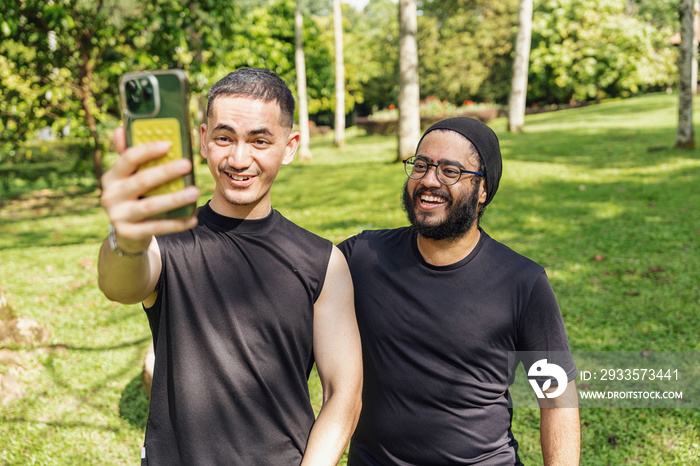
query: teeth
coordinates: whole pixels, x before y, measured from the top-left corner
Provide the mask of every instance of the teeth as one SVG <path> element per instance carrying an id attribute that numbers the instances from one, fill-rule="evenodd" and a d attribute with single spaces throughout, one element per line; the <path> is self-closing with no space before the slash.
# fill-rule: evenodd
<path id="1" fill-rule="evenodd" d="M 422 197 L 421 195 L 421 200 L 425 202 L 444 203 L 445 199 L 441 197 L 434 196 L 428 195 L 423 195 Z"/>
<path id="2" fill-rule="evenodd" d="M 242 176 L 236 175 L 228 174 L 229 177 L 236 181 L 245 181 L 249 179 L 249 177 Z"/>

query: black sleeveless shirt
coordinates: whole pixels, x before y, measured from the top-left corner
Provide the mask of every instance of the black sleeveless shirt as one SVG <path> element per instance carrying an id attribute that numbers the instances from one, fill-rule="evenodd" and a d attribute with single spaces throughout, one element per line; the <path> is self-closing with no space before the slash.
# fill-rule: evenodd
<path id="1" fill-rule="evenodd" d="M 161 465 L 225 464 L 229 465 L 300 464 L 314 419 L 307 382 L 314 361 L 312 339 L 314 304 L 322 289 L 332 248 L 332 243 L 297 226 L 273 209 L 268 217 L 258 220 L 239 220 L 218 215 L 206 204 L 198 213 L 199 225 L 192 230 L 157 238 L 163 263 L 158 298 L 154 306 L 146 310 L 154 339 L 156 360 L 142 464 Z"/>

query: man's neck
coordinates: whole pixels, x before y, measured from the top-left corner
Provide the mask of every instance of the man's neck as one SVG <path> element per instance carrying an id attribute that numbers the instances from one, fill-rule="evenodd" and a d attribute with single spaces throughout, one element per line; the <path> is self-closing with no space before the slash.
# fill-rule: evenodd
<path id="1" fill-rule="evenodd" d="M 266 199 L 262 202 L 246 205 L 238 205 L 230 203 L 225 199 L 215 194 L 212 198 L 209 204 L 213 211 L 222 216 L 243 220 L 252 220 L 264 218 L 268 216 L 272 209 L 269 199 Z"/>
<path id="2" fill-rule="evenodd" d="M 439 266 L 445 266 L 456 263 L 465 258 L 471 253 L 479 241 L 481 233 L 476 223 L 461 237 L 454 239 L 450 239 L 438 240 L 425 238 L 419 234 L 417 238 L 417 245 L 420 253 L 425 261 L 432 265 Z"/>

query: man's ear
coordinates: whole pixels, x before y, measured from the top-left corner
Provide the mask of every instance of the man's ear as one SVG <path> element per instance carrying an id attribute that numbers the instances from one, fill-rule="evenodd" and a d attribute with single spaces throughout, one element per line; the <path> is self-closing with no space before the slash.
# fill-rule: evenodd
<path id="1" fill-rule="evenodd" d="M 482 178 L 479 185 L 479 197 L 478 202 L 482 204 L 486 202 L 487 195 L 486 184 L 486 179 Z"/>
<path id="2" fill-rule="evenodd" d="M 203 158 L 207 158 L 206 146 L 207 140 L 207 125 L 205 124 L 201 124 L 200 131 L 200 154 Z"/>
<path id="3" fill-rule="evenodd" d="M 289 135 L 286 147 L 285 148 L 285 153 L 282 161 L 282 165 L 288 165 L 292 163 L 300 141 L 300 132 L 294 132 Z"/>

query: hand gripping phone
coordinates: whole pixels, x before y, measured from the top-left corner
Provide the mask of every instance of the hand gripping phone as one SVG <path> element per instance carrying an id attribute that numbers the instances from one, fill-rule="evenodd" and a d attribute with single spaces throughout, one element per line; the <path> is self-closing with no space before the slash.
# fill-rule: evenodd
<path id="1" fill-rule="evenodd" d="M 126 73 L 120 78 L 120 96 L 128 147 L 154 141 L 169 141 L 172 147 L 164 157 L 141 165 L 138 170 L 159 165 L 183 157 L 193 161 L 192 150 L 189 107 L 189 89 L 185 73 L 178 69 Z M 191 170 L 187 175 L 155 188 L 148 192 L 144 196 L 172 193 L 194 184 L 194 174 Z M 194 203 L 157 216 L 155 218 L 174 218 L 191 216 L 194 212 L 197 203 Z"/>

